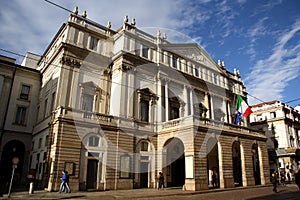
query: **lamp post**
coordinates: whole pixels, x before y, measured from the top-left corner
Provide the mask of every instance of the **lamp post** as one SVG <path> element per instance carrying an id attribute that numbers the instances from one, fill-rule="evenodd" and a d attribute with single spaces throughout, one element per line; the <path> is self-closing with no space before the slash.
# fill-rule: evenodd
<path id="1" fill-rule="evenodd" d="M 13 179 L 14 175 L 14 172 L 17 167 L 17 166 L 19 162 L 19 158 L 18 157 L 14 157 L 12 160 L 13 166 L 12 164 L 13 171 L 12 169 L 12 174 L 10 184 L 8 193 L 8 197 L 10 197 L 10 195 L 12 184 Z"/>

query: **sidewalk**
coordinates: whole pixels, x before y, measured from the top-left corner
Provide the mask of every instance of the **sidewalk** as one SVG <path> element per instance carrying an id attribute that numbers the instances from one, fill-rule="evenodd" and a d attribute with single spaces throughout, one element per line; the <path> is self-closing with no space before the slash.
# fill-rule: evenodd
<path id="1" fill-rule="evenodd" d="M 272 186 L 253 186 L 251 187 L 244 187 L 221 189 L 214 189 L 199 191 L 184 191 L 178 188 L 167 188 L 163 190 L 151 189 L 143 189 L 121 190 L 104 191 L 86 192 L 82 192 L 66 193 L 68 194 L 63 193 L 51 192 L 40 190 L 35 192 L 29 195 L 28 192 L 20 192 L 12 193 L 9 198 L 8 198 L 6 193 L 1 199 L 32 199 L 30 200 L 40 199 L 38 200 L 45 199 L 83 199 L 81 200 L 90 199 L 99 199 L 103 200 L 122 199 L 131 199 L 155 197 L 157 198 L 160 197 L 181 196 L 212 193 L 218 192 L 240 190 L 247 190 L 257 188 L 270 187 Z M 291 183 L 291 187 L 295 187 L 292 185 Z"/>

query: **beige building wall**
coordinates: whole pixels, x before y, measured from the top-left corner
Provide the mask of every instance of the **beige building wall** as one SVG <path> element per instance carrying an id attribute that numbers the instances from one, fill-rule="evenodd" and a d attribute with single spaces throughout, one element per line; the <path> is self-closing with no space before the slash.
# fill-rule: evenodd
<path id="1" fill-rule="evenodd" d="M 48 47 L 38 65 L 42 75 L 41 89 L 39 95 L 37 122 L 33 131 L 33 144 L 31 168 L 35 169 L 38 175 L 39 187 L 54 191 L 59 190 L 61 172 L 66 169 L 70 175 L 70 185 L 73 190 L 93 190 L 145 188 L 157 188 L 158 173 L 163 172 L 165 176 L 165 185 L 169 187 L 182 187 L 187 190 L 204 190 L 212 187 L 211 174 L 218 173 L 218 188 L 231 188 L 237 186 L 248 186 L 268 183 L 269 177 L 268 173 L 269 169 L 266 158 L 266 137 L 259 132 L 250 130 L 245 119 L 240 125 L 234 125 L 236 94 L 246 97 L 246 91 L 238 71 L 229 74 L 224 65 L 215 63 L 203 49 L 196 44 L 171 44 L 158 32 L 156 37 L 137 29 L 134 24 L 129 24 L 126 18 L 119 30 L 115 31 L 73 13 L 66 24 L 62 26 L 58 33 Z M 233 144 L 237 145 L 233 159 Z M 257 170 L 253 168 L 254 156 Z M 239 174 L 235 174 L 234 169 L 239 169 Z"/>

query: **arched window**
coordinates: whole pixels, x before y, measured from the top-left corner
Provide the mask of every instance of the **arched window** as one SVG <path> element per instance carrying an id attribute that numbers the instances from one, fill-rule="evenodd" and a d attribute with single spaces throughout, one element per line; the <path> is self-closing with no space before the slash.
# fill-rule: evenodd
<path id="1" fill-rule="evenodd" d="M 84 145 L 89 149 L 98 149 L 102 147 L 105 147 L 106 145 L 105 138 L 104 138 L 100 135 L 96 135 L 95 134 L 87 136 L 84 140 Z"/>
<path id="2" fill-rule="evenodd" d="M 99 137 L 97 136 L 90 136 L 88 140 L 88 146 L 93 147 L 98 147 L 99 145 Z"/>

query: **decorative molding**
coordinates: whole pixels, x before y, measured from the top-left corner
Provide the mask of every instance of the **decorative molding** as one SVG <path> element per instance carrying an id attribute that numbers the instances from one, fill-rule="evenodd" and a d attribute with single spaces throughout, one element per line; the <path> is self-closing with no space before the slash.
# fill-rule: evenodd
<path id="1" fill-rule="evenodd" d="M 76 60 L 76 59 L 65 56 L 64 55 L 61 59 L 60 63 L 64 65 L 67 65 L 71 67 L 80 67 L 81 65 L 80 61 Z"/>

